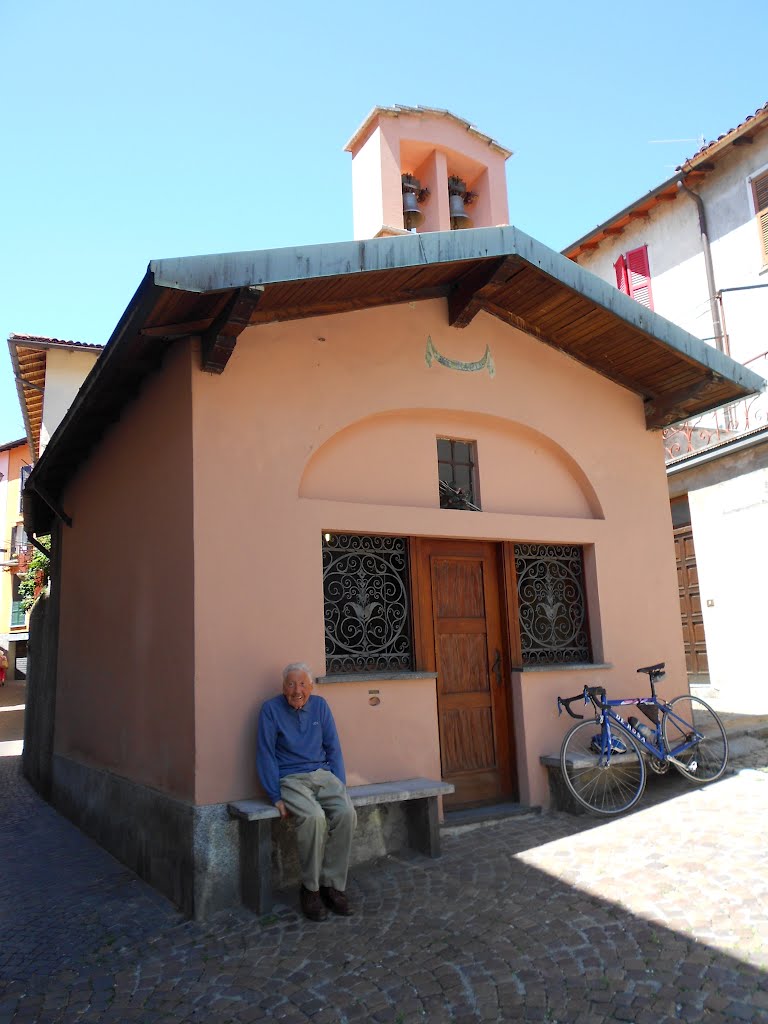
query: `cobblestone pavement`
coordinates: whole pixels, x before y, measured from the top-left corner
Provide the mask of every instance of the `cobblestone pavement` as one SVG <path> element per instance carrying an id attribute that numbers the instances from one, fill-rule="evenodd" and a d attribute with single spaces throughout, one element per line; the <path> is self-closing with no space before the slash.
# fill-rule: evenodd
<path id="1" fill-rule="evenodd" d="M 359 913 L 313 925 L 299 916 L 293 894 L 262 920 L 243 910 L 222 913 L 203 925 L 183 920 L 170 905 L 39 799 L 20 776 L 18 757 L 0 758 L 0 1024 L 136 1024 L 222 1024 L 271 1020 L 292 1024 L 543 1021 L 565 1024 L 601 1024 L 606 1021 L 667 1022 L 768 1021 L 768 869 L 764 853 L 768 807 L 768 741 L 750 735 L 747 752 L 735 756 L 737 773 L 705 789 L 693 789 L 675 775 L 653 780 L 637 812 L 609 822 L 560 814 L 530 815 L 446 835 L 441 860 L 395 856 L 354 873 L 348 888 Z"/>

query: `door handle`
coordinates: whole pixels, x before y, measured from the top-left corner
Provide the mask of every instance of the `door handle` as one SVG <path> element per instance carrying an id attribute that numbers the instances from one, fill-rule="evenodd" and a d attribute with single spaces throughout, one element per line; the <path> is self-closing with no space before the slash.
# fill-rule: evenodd
<path id="1" fill-rule="evenodd" d="M 495 654 L 495 658 L 493 663 L 492 670 L 496 677 L 496 685 L 501 687 L 502 680 L 501 655 L 499 649 L 496 649 Z"/>

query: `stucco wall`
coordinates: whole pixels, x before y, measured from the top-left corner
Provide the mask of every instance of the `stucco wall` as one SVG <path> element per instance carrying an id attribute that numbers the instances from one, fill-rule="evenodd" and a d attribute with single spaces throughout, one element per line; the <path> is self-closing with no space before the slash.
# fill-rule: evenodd
<path id="1" fill-rule="evenodd" d="M 765 685 L 765 657 L 762 639 L 765 629 L 765 581 L 768 577 L 768 547 L 766 543 L 766 524 L 768 520 L 768 468 L 762 467 L 688 492 L 696 548 L 698 572 L 710 670 L 710 680 L 719 709 L 755 714 L 768 712 L 768 692 Z"/>
<path id="2" fill-rule="evenodd" d="M 520 779 L 528 802 L 547 803 L 546 778 L 537 758 L 557 748 L 566 725 L 557 716 L 553 696 L 575 692 L 588 678 L 630 694 L 637 689 L 636 667 L 666 659 L 669 692 L 686 687 L 672 537 L 661 444 L 658 435 L 645 432 L 641 399 L 532 338 L 483 313 L 463 332 L 447 327 L 445 302 L 432 301 L 246 329 L 223 376 L 193 373 L 195 494 L 196 800 L 203 803 L 242 797 L 256 790 L 253 738 L 261 701 L 279 691 L 279 670 L 288 661 L 307 660 L 319 674 L 324 671 L 321 533 L 331 531 L 584 544 L 596 660 L 611 662 L 612 670 L 525 674 L 513 690 L 515 727 L 531 740 L 518 746 Z M 419 749 L 399 744 L 367 702 L 366 683 L 324 685 L 322 692 L 335 710 L 352 777 L 361 782 L 419 774 L 425 757 L 440 763 L 432 709 L 421 732 Z M 483 513 L 439 510 L 435 437 L 440 433 L 477 440 Z M 441 353 L 456 360 L 477 360 L 490 345 L 496 377 L 425 364 L 427 336 Z M 392 690 L 398 713 L 412 720 L 423 713 Z"/>
<path id="3" fill-rule="evenodd" d="M 618 237 L 604 240 L 593 253 L 580 255 L 578 263 L 611 283 L 616 283 L 613 265 L 620 254 L 647 243 L 655 310 L 700 338 L 711 339 L 713 332 L 696 203 L 683 192 L 676 200 L 657 205 L 649 215 L 634 222 Z M 768 169 L 768 138 L 757 134 L 753 145 L 736 147 L 719 157 L 714 170 L 692 188 L 702 196 L 705 207 L 713 260 L 716 290 L 768 284 L 768 273 L 763 265 L 749 178 L 761 169 Z M 725 293 L 723 297 L 725 322 L 733 358 L 744 363 L 768 349 L 768 340 L 764 327 L 768 314 L 768 287 L 755 290 Z"/>
<path id="4" fill-rule="evenodd" d="M 22 515 L 20 509 L 20 480 L 22 467 L 31 463 L 29 449 L 26 442 L 19 446 L 0 452 L 0 473 L 4 475 L 0 481 L 0 548 L 6 549 L 0 555 L 0 561 L 6 561 L 11 555 L 10 547 L 13 528 L 22 524 Z M 13 574 L 9 571 L 0 570 L 0 634 L 5 635 L 11 633 L 12 587 Z M 7 648 L 7 644 L 0 638 L 0 643 Z M 9 679 L 13 677 L 9 669 Z"/>
<path id="5" fill-rule="evenodd" d="M 64 495 L 62 505 L 73 521 L 72 529 L 63 528 L 61 613 L 55 753 L 107 769 L 180 798 L 192 799 L 194 793 L 194 575 L 192 537 L 191 363 L 189 346 L 179 345 L 98 447 Z"/>
<path id="6" fill-rule="evenodd" d="M 60 349 L 50 348 L 46 353 L 46 365 L 45 388 L 40 438 L 40 450 L 41 454 L 53 434 L 74 400 L 80 387 L 100 354 L 100 352 L 81 349 Z"/>
<path id="7" fill-rule="evenodd" d="M 0 536 L 0 548 L 6 549 L 0 552 L 0 560 L 8 559 L 9 553 L 10 537 L 12 526 L 8 512 L 8 507 L 10 488 L 8 477 L 9 469 L 9 451 L 0 451 L 0 522 L 2 529 Z M 11 591 L 10 573 L 0 571 L 0 634 L 8 631 L 10 621 Z M 18 509 L 18 497 L 16 507 Z"/>

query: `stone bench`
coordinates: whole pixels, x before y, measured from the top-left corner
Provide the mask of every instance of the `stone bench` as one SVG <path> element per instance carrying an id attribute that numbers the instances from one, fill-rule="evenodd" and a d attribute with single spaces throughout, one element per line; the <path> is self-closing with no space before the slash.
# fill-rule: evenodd
<path id="1" fill-rule="evenodd" d="M 455 788 L 452 784 L 423 778 L 347 787 L 354 808 L 396 803 L 404 806 L 407 830 L 407 846 L 432 858 L 440 856 L 440 838 L 438 814 L 438 797 L 452 794 Z M 272 866 L 272 820 L 280 817 L 278 809 L 264 798 L 231 802 L 227 805 L 230 816 L 239 820 L 240 832 L 240 868 L 242 903 L 250 909 L 261 914 L 268 912 L 273 903 Z"/>

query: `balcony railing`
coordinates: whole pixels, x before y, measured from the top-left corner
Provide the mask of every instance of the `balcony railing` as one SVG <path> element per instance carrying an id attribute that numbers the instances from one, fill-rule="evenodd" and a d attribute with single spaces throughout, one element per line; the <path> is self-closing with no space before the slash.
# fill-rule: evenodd
<path id="1" fill-rule="evenodd" d="M 19 543 L 11 542 L 0 549 L 0 564 L 12 568 L 19 573 L 25 572 L 34 553 L 34 547 L 29 543 Z"/>
<path id="2" fill-rule="evenodd" d="M 666 428 L 662 432 L 665 450 L 665 458 L 668 463 L 768 426 L 768 392 L 752 397 Z"/>
<path id="3" fill-rule="evenodd" d="M 666 463 L 671 463 L 690 455 L 759 430 L 768 427 L 768 390 L 704 414 L 699 417 L 672 425 L 662 431 Z M 763 355 L 745 364 L 763 377 L 768 377 L 768 356 Z"/>

